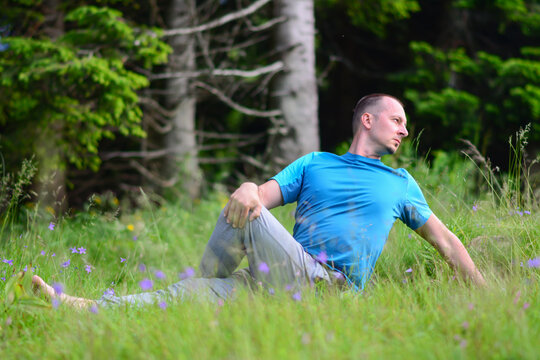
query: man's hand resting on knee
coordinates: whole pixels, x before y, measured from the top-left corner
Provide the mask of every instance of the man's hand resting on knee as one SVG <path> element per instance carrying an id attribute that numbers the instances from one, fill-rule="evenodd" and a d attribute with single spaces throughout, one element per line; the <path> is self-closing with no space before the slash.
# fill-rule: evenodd
<path id="1" fill-rule="evenodd" d="M 227 219 L 227 223 L 231 224 L 232 228 L 244 228 L 250 211 L 249 221 L 252 221 L 259 217 L 263 206 L 270 209 L 282 204 L 282 197 L 280 188 L 278 184 L 275 180 L 271 180 L 258 187 L 255 183 L 249 182 L 243 183 L 231 196 L 224 210 L 224 215 Z"/>

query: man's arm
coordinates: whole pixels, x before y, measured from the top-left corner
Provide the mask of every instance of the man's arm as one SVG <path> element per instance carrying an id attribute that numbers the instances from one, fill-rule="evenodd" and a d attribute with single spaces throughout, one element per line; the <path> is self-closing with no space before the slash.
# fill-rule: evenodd
<path id="1" fill-rule="evenodd" d="M 243 228 L 247 220 L 249 212 L 253 211 L 249 219 L 251 221 L 259 217 L 263 206 L 269 209 L 282 205 L 283 201 L 281 190 L 276 180 L 271 180 L 259 186 L 254 183 L 248 182 L 242 184 L 231 196 L 224 210 L 224 215 L 229 223 L 234 227 L 238 227 Z"/>
<path id="2" fill-rule="evenodd" d="M 451 267 L 458 270 L 462 277 L 466 279 L 470 279 L 477 285 L 485 286 L 486 283 L 483 277 L 476 267 L 462 243 L 433 213 L 424 225 L 415 231 L 437 249 L 440 254 L 444 257 Z"/>

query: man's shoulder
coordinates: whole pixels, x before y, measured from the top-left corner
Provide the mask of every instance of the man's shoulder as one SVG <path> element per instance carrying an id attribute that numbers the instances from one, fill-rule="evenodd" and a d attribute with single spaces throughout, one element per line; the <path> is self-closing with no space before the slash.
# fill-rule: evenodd
<path id="1" fill-rule="evenodd" d="M 325 161 L 333 159 L 339 159 L 339 156 L 335 154 L 327 152 L 318 151 L 316 152 L 312 152 L 305 155 L 299 158 L 297 161 L 299 160 L 306 163 L 309 163 L 313 161 L 323 160 Z"/>

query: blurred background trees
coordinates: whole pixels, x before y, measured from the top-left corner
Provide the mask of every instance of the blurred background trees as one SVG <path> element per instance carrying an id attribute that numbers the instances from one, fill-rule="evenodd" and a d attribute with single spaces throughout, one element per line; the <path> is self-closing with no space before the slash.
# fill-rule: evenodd
<path id="1" fill-rule="evenodd" d="M 298 156 L 314 150 L 339 151 L 352 138 L 350 121 L 354 105 L 361 96 L 375 92 L 388 92 L 405 100 L 412 138 L 422 134 L 417 146 L 421 154 L 457 151 L 463 147 L 461 139 L 468 139 L 492 165 L 508 171 L 508 138 L 530 123 L 526 157 L 536 158 L 540 143 L 540 2 L 533 0 L 382 0 L 178 0 L 156 1 L 103 0 L 89 1 L 35 0 L 3 0 L 0 21 L 0 149 L 3 174 L 16 173 L 24 160 L 34 156 L 39 170 L 32 188 L 40 199 L 58 210 L 80 206 L 94 193 L 112 192 L 118 197 L 138 193 L 140 186 L 162 197 L 194 199 L 216 186 L 234 186 L 247 178 L 262 181 Z M 3 186 L 4 198 L 9 187 Z"/>

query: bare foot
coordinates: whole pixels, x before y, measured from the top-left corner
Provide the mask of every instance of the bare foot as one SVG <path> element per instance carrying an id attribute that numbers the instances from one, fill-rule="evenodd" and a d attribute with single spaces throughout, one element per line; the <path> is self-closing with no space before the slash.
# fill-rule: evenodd
<path id="1" fill-rule="evenodd" d="M 34 292 L 36 292 L 41 291 L 47 298 L 52 299 L 56 297 L 56 294 L 54 289 L 46 283 L 43 279 L 36 275 L 32 275 L 32 281 L 34 288 Z"/>
<path id="2" fill-rule="evenodd" d="M 32 281 L 35 290 L 40 290 L 44 295 L 50 299 L 56 299 L 73 307 L 81 309 L 89 307 L 97 303 L 93 300 L 71 296 L 63 293 L 58 294 L 54 289 L 54 288 L 47 284 L 43 279 L 36 275 L 32 276 Z"/>

